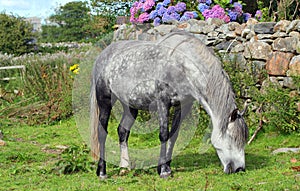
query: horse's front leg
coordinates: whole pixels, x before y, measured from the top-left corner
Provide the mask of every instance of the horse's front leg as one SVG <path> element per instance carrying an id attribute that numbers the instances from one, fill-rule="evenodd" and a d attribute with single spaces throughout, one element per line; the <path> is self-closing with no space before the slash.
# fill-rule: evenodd
<path id="1" fill-rule="evenodd" d="M 177 140 L 180 128 L 180 126 L 182 122 L 190 111 L 192 107 L 193 103 L 194 102 L 189 102 L 191 103 L 187 103 L 184 105 L 181 104 L 175 108 L 174 115 L 173 117 L 171 131 L 169 137 L 169 143 L 167 151 L 167 164 L 170 166 L 172 158 L 173 151 L 175 144 L 176 140 Z"/>
<path id="2" fill-rule="evenodd" d="M 128 107 L 130 106 L 123 105 L 124 112 L 120 123 L 118 127 L 118 131 L 120 147 L 121 156 L 120 163 L 120 167 L 125 168 L 130 168 L 129 160 L 128 147 L 128 140 L 130 132 L 130 130 L 132 126 L 133 125 L 138 113 L 138 110 Z"/>
<path id="3" fill-rule="evenodd" d="M 160 100 L 157 105 L 159 121 L 160 125 L 160 132 L 159 137 L 161 144 L 160 156 L 157 169 L 158 173 L 159 174 L 161 178 L 165 178 L 171 175 L 171 169 L 168 163 L 167 156 L 166 157 L 167 148 L 167 144 L 169 137 L 168 121 L 169 115 L 170 104 L 168 101 L 164 100 Z"/>

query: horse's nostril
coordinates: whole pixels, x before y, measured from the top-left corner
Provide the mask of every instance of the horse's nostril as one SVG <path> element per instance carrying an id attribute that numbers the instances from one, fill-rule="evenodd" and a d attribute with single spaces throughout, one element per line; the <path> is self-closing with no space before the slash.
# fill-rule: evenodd
<path id="1" fill-rule="evenodd" d="M 240 167 L 236 169 L 235 172 L 235 173 L 242 172 L 240 171 L 245 172 L 245 168 L 241 167 Z"/>

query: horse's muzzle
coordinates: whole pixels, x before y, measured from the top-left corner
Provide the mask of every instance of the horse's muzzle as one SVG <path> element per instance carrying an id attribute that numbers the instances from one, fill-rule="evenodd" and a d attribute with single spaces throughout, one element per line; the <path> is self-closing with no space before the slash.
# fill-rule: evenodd
<path id="1" fill-rule="evenodd" d="M 236 173 L 241 172 L 245 172 L 245 168 L 243 167 L 238 167 L 238 168 L 234 170 L 233 164 L 231 163 L 229 163 L 226 167 L 224 171 L 226 174 Z"/>
<path id="2" fill-rule="evenodd" d="M 245 172 L 245 168 L 241 167 L 240 167 L 236 169 L 235 172 L 236 173 L 241 172 Z"/>

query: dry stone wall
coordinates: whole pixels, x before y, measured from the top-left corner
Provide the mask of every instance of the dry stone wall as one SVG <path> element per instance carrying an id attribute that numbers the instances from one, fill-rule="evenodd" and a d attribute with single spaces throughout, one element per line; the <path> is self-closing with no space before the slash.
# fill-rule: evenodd
<path id="1" fill-rule="evenodd" d="M 277 22 L 258 22 L 254 19 L 249 19 L 247 23 L 241 24 L 235 22 L 225 23 L 218 19 L 210 19 L 206 21 L 196 20 L 193 19 L 185 22 L 174 22 L 170 24 L 153 27 L 149 24 L 141 25 L 122 25 L 115 31 L 114 40 L 124 40 L 129 39 L 153 41 L 175 30 L 183 30 L 192 34 L 208 46 L 216 51 L 218 55 L 222 55 L 231 61 L 234 61 L 242 67 L 254 68 L 258 72 L 265 69 L 269 76 L 270 80 L 279 84 L 284 87 L 294 89 L 291 75 L 300 75 L 300 20 L 288 21 L 284 20 Z"/>

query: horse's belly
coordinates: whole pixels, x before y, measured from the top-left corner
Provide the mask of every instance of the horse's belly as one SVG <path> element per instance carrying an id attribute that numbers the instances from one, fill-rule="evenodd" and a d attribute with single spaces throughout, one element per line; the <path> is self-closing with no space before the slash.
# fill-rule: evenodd
<path id="1" fill-rule="evenodd" d="M 112 91 L 114 94 L 120 101 L 133 108 L 141 110 L 155 110 L 157 101 L 164 97 L 170 101 L 171 105 L 175 106 L 182 102 L 189 101 L 192 99 L 190 95 L 187 95 L 180 93 L 173 88 L 163 85 L 158 85 L 156 80 L 140 80 L 139 83 L 130 84 L 126 83 L 126 79 L 121 82 L 116 82 L 117 86 L 112 86 Z"/>

